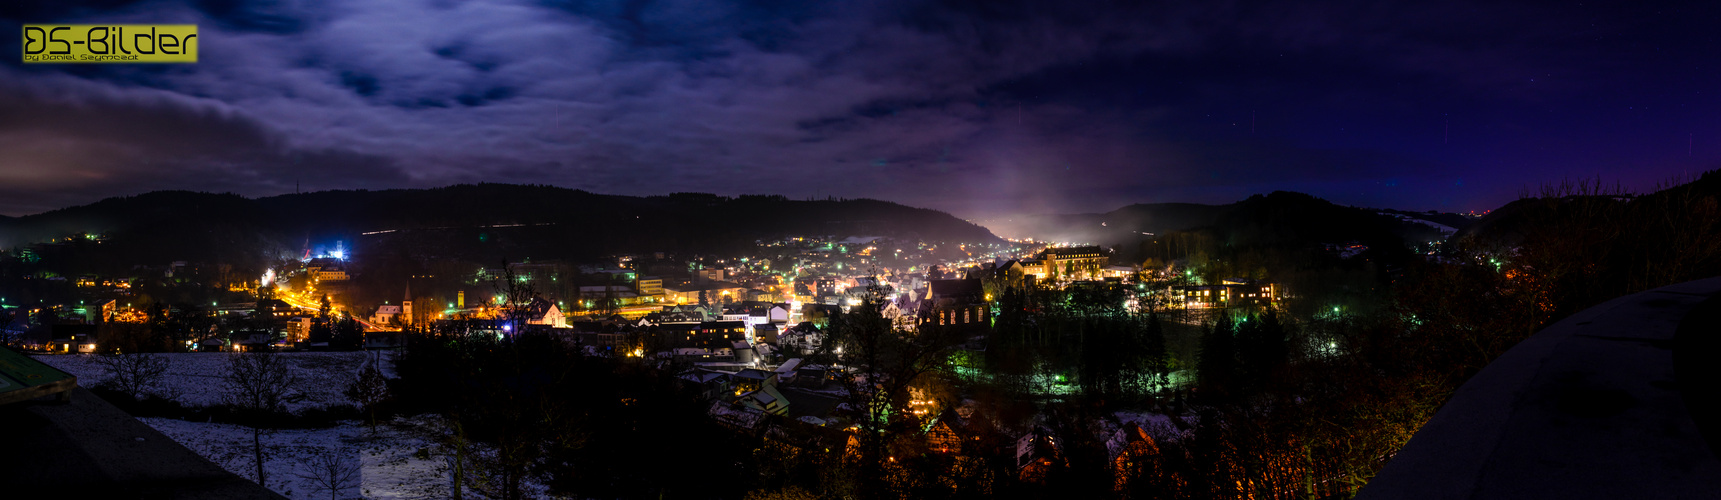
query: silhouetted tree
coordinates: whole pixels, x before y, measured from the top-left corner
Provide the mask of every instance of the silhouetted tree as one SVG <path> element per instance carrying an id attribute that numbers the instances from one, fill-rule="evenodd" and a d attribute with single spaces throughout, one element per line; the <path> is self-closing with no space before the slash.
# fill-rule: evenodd
<path id="1" fill-rule="evenodd" d="M 367 357 L 366 361 L 359 371 L 355 379 L 344 391 L 344 395 L 350 400 L 358 404 L 360 408 L 367 412 L 369 424 L 373 435 L 375 431 L 377 407 L 390 398 L 386 380 L 378 366 L 380 358 L 374 354 Z"/>
<path id="2" fill-rule="evenodd" d="M 1198 386 L 1205 396 L 1222 396 L 1235 385 L 1238 371 L 1237 364 L 1237 353 L 1234 324 L 1228 313 L 1221 312 L 1218 316 L 1217 322 L 1202 336 L 1197 367 Z"/>
<path id="3" fill-rule="evenodd" d="M 172 364 L 166 355 L 147 353 L 127 353 L 111 352 L 98 355 L 93 359 L 103 367 L 105 377 L 99 384 L 128 395 L 134 400 L 141 400 L 146 394 L 159 393 L 163 390 L 161 383 Z"/>
<path id="4" fill-rule="evenodd" d="M 1146 318 L 1142 342 L 1143 355 L 1147 368 L 1148 373 L 1153 376 L 1156 384 L 1164 384 L 1169 382 L 1167 378 L 1169 374 L 1169 358 L 1163 325 L 1159 313 L 1149 313 Z"/>
<path id="5" fill-rule="evenodd" d="M 302 471 L 294 474 L 311 483 L 313 492 L 330 494 L 331 500 L 340 500 L 342 492 L 357 488 L 363 483 L 362 467 L 356 456 L 358 451 L 344 448 L 318 450 L 302 462 Z"/>
<path id="6" fill-rule="evenodd" d="M 265 467 L 268 452 L 260 437 L 265 433 L 267 420 L 285 411 L 285 406 L 288 396 L 298 382 L 284 356 L 270 352 L 266 348 L 258 352 L 230 354 L 223 401 L 243 417 L 246 426 L 251 430 L 253 458 L 257 484 L 266 486 L 267 475 Z"/>

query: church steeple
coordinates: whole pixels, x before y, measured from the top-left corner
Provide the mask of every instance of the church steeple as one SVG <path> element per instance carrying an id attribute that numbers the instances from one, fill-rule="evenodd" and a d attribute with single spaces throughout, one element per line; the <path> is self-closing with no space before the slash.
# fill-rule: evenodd
<path id="1" fill-rule="evenodd" d="M 402 305 L 401 313 L 403 318 L 402 321 L 403 324 L 411 324 L 414 318 L 412 308 L 412 296 L 410 290 L 410 279 L 405 286 L 405 296 Z"/>

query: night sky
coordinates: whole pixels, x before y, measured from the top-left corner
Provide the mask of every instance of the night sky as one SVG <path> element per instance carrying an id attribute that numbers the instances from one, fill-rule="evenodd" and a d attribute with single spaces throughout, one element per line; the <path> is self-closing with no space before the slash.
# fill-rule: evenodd
<path id="1" fill-rule="evenodd" d="M 1485 211 L 1514 199 L 1522 189 L 1570 178 L 1598 177 L 1638 190 L 1721 165 L 1721 10 L 1708 1 L 1689 4 L 1323 1 L 1272 3 L 1211 1 L 1101 8 L 1087 2 L 852 3 L 675 1 L 589 2 L 561 1 L 288 0 L 0 3 L 8 35 L 0 40 L 0 213 L 17 215 L 159 189 L 186 189 L 267 196 L 303 190 L 420 187 L 476 182 L 549 184 L 606 193 L 645 195 L 682 191 L 878 198 L 950 211 L 962 217 L 1108 210 L 1136 202 L 1228 202 L 1275 190 L 1303 191 L 1343 204 L 1420 210 Z M 192 65 L 22 65 L 18 23 L 198 23 L 203 62 Z"/>

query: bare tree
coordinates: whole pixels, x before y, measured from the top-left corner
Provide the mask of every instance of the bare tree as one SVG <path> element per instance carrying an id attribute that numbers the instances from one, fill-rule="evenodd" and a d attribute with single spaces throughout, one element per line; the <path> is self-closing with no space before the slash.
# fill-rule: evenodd
<path id="1" fill-rule="evenodd" d="M 285 403 L 299 381 L 288 367 L 286 359 L 280 355 L 264 351 L 251 353 L 233 353 L 229 359 L 229 370 L 225 377 L 227 388 L 222 400 L 242 415 L 247 426 L 252 430 L 254 463 L 258 485 L 266 485 L 265 459 L 267 454 L 260 437 L 265 431 L 263 426 L 265 419 L 285 411 Z"/>
<path id="2" fill-rule="evenodd" d="M 500 319 L 504 328 L 512 336 L 520 333 L 529 320 L 533 304 L 539 297 L 534 285 L 513 272 L 508 263 L 503 261 L 503 275 L 491 284 L 503 301 L 496 306 L 500 311 Z"/>
<path id="3" fill-rule="evenodd" d="M 362 465 L 355 457 L 356 451 L 345 448 L 330 450 L 320 450 L 303 461 L 305 473 L 296 473 L 295 475 L 310 482 L 314 493 L 327 492 L 332 500 L 339 500 L 341 492 L 359 487 L 362 480 Z"/>
<path id="4" fill-rule="evenodd" d="M 368 358 L 363 367 L 361 367 L 354 382 L 345 391 L 345 395 L 368 412 L 371 432 L 375 434 L 376 418 L 376 409 L 378 405 L 389 399 L 390 395 L 388 390 L 386 378 L 379 368 L 380 358 L 374 355 Z"/>
<path id="5" fill-rule="evenodd" d="M 160 384 L 171 364 L 167 357 L 159 354 L 141 353 L 109 353 L 96 356 L 95 361 L 102 366 L 106 377 L 100 384 L 129 395 L 135 400 L 141 399 L 145 394 L 165 394 Z"/>

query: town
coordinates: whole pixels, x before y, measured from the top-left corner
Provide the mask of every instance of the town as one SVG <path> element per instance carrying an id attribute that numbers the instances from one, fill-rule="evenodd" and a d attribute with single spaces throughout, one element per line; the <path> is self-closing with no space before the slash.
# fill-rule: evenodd
<path id="1" fill-rule="evenodd" d="M 0 498 L 875 500 L 929 499 L 1306 500 L 1708 497 L 1721 491 L 1721 363 L 1721 172 L 1712 5 L 1652 2 L 1145 2 L 183 1 L 23 2 L 5 2 L 0 18 L 19 27 L 20 58 L 0 68 L 0 449 Z"/>
<path id="2" fill-rule="evenodd" d="M 300 249 L 297 256 L 272 261 L 260 275 L 240 274 L 231 264 L 174 262 L 133 268 L 118 274 L 57 275 L 41 262 L 61 262 L 80 247 L 107 244 L 102 235 L 78 234 L 18 249 L 5 257 L 5 267 L 20 278 L 8 284 L 4 317 L 7 343 L 35 353 L 69 355 L 118 352 L 273 353 L 364 351 L 393 355 L 450 332 L 502 340 L 528 336 L 552 339 L 583 356 L 626 363 L 669 376 L 708 404 L 705 416 L 735 433 L 748 436 L 813 436 L 854 431 L 863 423 L 889 419 L 878 409 L 865 406 L 880 380 L 894 376 L 874 370 L 839 329 L 843 320 L 871 314 L 908 339 L 941 339 L 936 355 L 970 383 L 989 376 L 981 365 L 996 323 L 1031 297 L 1057 294 L 1107 302 L 1096 314 L 1141 317 L 1156 314 L 1195 329 L 1225 314 L 1254 314 L 1272 310 L 1282 292 L 1270 279 L 1210 276 L 1175 262 L 1131 262 L 1100 246 L 1000 240 L 993 243 L 944 243 L 874 236 L 795 236 L 756 242 L 752 251 L 738 255 L 647 253 L 612 255 L 597 263 L 526 259 L 490 264 L 427 257 L 405 271 L 399 263 L 369 261 L 365 236 Z M 940 454 L 1015 454 L 1024 478 L 1032 477 L 1045 454 L 1032 427 L 983 452 L 963 440 L 961 420 L 976 402 L 934 377 L 896 374 L 902 390 L 913 395 L 903 411 L 921 420 L 917 438 L 938 444 Z M 1027 396 L 1059 401 L 1079 392 L 1079 365 L 1046 362 Z M 1167 355 L 1163 337 L 1154 355 L 1160 368 L 1143 374 L 1142 386 L 1161 392 L 1188 388 L 1193 362 L 1169 367 L 1172 357 L 1193 360 L 1194 352 Z M 1112 419 L 1126 441 L 1152 444 L 1152 438 L 1128 420 Z"/>

